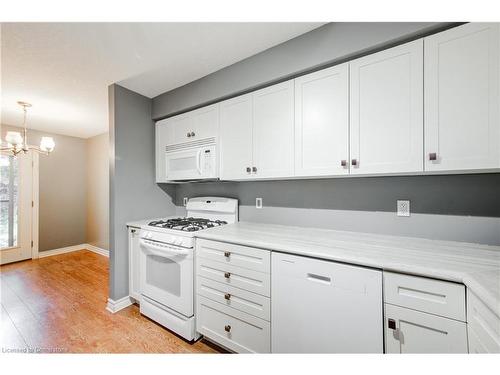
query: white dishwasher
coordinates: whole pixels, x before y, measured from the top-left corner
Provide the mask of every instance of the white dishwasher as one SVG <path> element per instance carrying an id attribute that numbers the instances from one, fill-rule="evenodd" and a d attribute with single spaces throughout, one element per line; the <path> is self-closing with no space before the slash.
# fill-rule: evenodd
<path id="1" fill-rule="evenodd" d="M 272 334 L 271 345 L 273 353 L 383 353 L 383 338 L 382 271 L 300 256 L 272 252 L 272 311 L 271 318 Z"/>

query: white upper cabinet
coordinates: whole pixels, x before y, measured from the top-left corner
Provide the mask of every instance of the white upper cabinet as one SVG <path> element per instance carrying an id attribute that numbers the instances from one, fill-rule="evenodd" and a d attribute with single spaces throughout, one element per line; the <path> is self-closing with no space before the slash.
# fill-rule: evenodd
<path id="1" fill-rule="evenodd" d="M 252 137 L 253 127 L 253 105 L 252 94 L 246 94 L 220 103 L 220 145 L 221 149 L 220 160 L 221 164 L 220 169 L 221 179 L 225 180 L 229 180 L 233 179 L 238 180 L 252 177 L 251 173 L 253 162 L 253 144 Z"/>
<path id="2" fill-rule="evenodd" d="M 255 178 L 272 178 L 289 177 L 293 176 L 294 168 L 294 82 L 291 80 L 283 83 L 271 86 L 253 93 L 253 161 L 252 172 Z"/>
<path id="3" fill-rule="evenodd" d="M 350 174 L 402 173 L 419 172 L 423 171 L 423 40 L 418 40 L 354 60 L 350 64 Z"/>
<path id="4" fill-rule="evenodd" d="M 216 104 L 201 108 L 191 112 L 192 122 L 191 137 L 191 141 L 196 140 L 212 138 L 217 138 L 218 134 L 219 122 L 219 104 Z M 186 135 L 180 134 L 181 138 Z"/>
<path id="5" fill-rule="evenodd" d="M 197 140 L 211 138 L 216 138 L 218 133 L 219 115 L 219 105 L 216 104 L 204 107 L 159 121 L 155 124 L 161 128 L 162 142 L 165 145 L 180 144 Z"/>
<path id="6" fill-rule="evenodd" d="M 346 63 L 337 66 L 312 73 L 295 79 L 295 176 L 313 176 L 344 175 L 349 174 L 349 67 Z"/>
<path id="7" fill-rule="evenodd" d="M 225 180 L 234 180 L 289 177 L 293 176 L 294 120 L 294 90 L 293 81 L 287 81 L 252 93 L 234 98 L 220 103 L 221 178 Z"/>
<path id="8" fill-rule="evenodd" d="M 498 24 L 470 23 L 424 38 L 425 48 L 425 170 L 430 171 L 443 171 L 500 168 L 499 71 L 499 51 L 500 41 Z"/>

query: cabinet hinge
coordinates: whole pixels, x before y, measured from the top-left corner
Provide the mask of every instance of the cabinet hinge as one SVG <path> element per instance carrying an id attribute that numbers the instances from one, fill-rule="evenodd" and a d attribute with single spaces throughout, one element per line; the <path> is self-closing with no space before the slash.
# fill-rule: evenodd
<path id="1" fill-rule="evenodd" d="M 33 239 L 31 242 L 31 246 L 33 249 Z"/>
<path id="2" fill-rule="evenodd" d="M 31 204 L 32 207 L 34 207 L 34 201 L 32 201 Z"/>

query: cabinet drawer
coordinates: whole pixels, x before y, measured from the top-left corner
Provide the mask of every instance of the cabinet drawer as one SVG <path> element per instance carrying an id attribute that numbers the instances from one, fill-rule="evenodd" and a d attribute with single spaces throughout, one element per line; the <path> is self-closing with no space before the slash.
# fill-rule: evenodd
<path id="1" fill-rule="evenodd" d="M 239 353 L 251 352 L 260 353 L 270 353 L 270 323 L 250 315 L 210 300 L 202 296 L 198 296 L 197 307 L 197 331 L 202 334 L 227 348 Z"/>
<path id="2" fill-rule="evenodd" d="M 202 258 L 197 258 L 197 275 L 213 280 L 217 281 L 225 285 L 228 285 L 269 297 L 270 295 L 270 274 L 251 270 Z"/>
<path id="3" fill-rule="evenodd" d="M 470 333 L 471 329 L 476 336 L 475 339 L 480 342 L 487 352 L 494 353 L 500 353 L 500 318 L 474 294 L 468 291 L 468 296 L 467 317 Z"/>
<path id="4" fill-rule="evenodd" d="M 467 353 L 467 324 L 456 320 L 442 317 L 402 307 L 385 304 L 385 337 L 386 353 Z M 392 328 L 388 328 L 391 324 Z"/>
<path id="5" fill-rule="evenodd" d="M 270 251 L 243 246 L 220 242 L 198 239 L 197 242 L 197 256 L 231 265 L 262 272 L 269 273 L 270 271 Z"/>
<path id="6" fill-rule="evenodd" d="M 462 321 L 466 321 L 465 314 L 465 286 L 463 285 L 451 282 L 387 272 L 384 272 L 384 302 L 405 307 Z"/>
<path id="7" fill-rule="evenodd" d="M 255 316 L 268 321 L 270 320 L 270 298 L 266 297 L 218 282 L 202 277 L 198 277 L 197 284 L 197 294 L 219 303 L 225 306 L 231 307 L 235 309 Z"/>

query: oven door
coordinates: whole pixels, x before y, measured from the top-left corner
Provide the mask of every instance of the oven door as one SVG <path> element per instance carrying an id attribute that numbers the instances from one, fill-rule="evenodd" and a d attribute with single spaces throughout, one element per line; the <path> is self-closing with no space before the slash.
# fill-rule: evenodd
<path id="1" fill-rule="evenodd" d="M 194 180 L 199 179 L 216 178 L 216 149 L 215 145 L 165 152 L 166 161 L 165 165 L 166 169 L 166 176 L 167 180 L 171 181 Z"/>
<path id="2" fill-rule="evenodd" d="M 193 249 L 187 249 L 153 241 L 142 239 L 140 241 L 141 254 L 140 263 L 140 278 L 141 294 L 187 317 L 193 316 L 193 276 L 194 272 L 193 265 Z"/>

